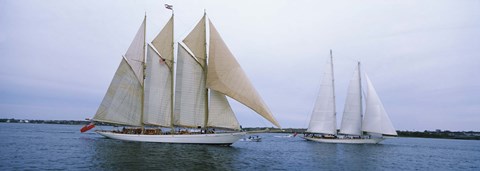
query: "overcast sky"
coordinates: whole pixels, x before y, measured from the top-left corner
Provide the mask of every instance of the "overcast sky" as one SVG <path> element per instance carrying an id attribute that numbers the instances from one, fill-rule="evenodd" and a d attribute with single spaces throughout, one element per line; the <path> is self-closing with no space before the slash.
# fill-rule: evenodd
<path id="1" fill-rule="evenodd" d="M 167 1 L 153 0 L 143 1 L 119 0 L 0 0 L 0 118 L 43 119 L 69 119 L 80 120 L 94 115 L 112 79 L 121 59 L 121 55 L 125 53 L 144 17 L 147 12 L 147 42 L 151 41 L 167 21 L 172 12 L 162 6 L 166 3 L 173 4 L 175 11 L 175 41 L 181 41 L 201 18 L 205 8 L 209 17 L 277 119 L 283 127 L 307 127 L 319 87 L 324 65 L 329 56 L 329 49 L 333 49 L 337 104 L 338 124 L 343 111 L 347 85 L 353 74 L 357 60 L 361 60 L 363 72 L 368 73 L 396 129 L 403 130 L 447 129 L 452 130 L 480 130 L 480 0 L 401 0 L 396 1 L 374 0 L 357 1 L 279 0 L 264 1 L 250 0 L 226 1 Z M 255 126 L 272 126 L 269 122 L 237 102 L 230 100 L 240 122 L 244 127 Z"/>

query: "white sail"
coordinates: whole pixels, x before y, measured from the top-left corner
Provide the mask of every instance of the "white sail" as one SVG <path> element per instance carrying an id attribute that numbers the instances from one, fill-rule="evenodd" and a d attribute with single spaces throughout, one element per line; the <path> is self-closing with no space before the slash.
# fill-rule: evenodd
<path id="1" fill-rule="evenodd" d="M 144 114 L 143 118 L 145 124 L 158 125 L 167 127 L 171 125 L 171 103 L 172 87 L 171 81 L 172 81 L 170 69 L 165 60 L 160 57 L 151 46 L 148 46 L 147 53 L 147 62 L 144 94 Z"/>
<path id="2" fill-rule="evenodd" d="M 359 63 L 349 84 L 345 105 L 341 124 L 340 131 L 341 134 L 356 135 L 362 135 L 362 130 L 361 132 L 362 127 L 361 122 L 362 124 L 362 103 L 361 88 L 360 69 L 360 65 Z"/>
<path id="3" fill-rule="evenodd" d="M 152 41 L 152 45 L 148 46 L 146 64 L 144 63 L 145 39 L 145 20 L 122 61 L 95 117 L 94 121 L 115 123 L 142 127 L 141 133 L 110 131 L 95 131 L 99 134 L 109 138 L 130 141 L 174 143 L 212 144 L 225 145 L 230 145 L 246 134 L 245 132 L 215 132 L 215 134 L 180 134 L 172 130 L 172 134 L 164 135 L 151 135 L 152 129 L 144 129 L 144 124 L 171 127 L 177 126 L 182 127 L 204 127 L 223 128 L 239 130 L 240 126 L 237 119 L 228 102 L 226 95 L 230 96 L 251 108 L 279 127 L 279 125 L 258 94 L 253 88 L 238 64 L 215 30 L 213 36 L 214 48 L 209 49 L 213 52 L 215 67 L 220 70 L 212 69 L 214 81 L 217 85 L 222 85 L 225 91 L 220 92 L 212 88 L 209 93 L 206 87 L 208 66 L 207 61 L 206 16 L 198 23 L 194 29 L 183 41 L 178 43 L 178 52 L 176 66 L 176 75 L 175 91 L 172 93 L 174 65 L 173 38 L 173 16 L 156 38 Z M 175 93 L 175 100 L 173 103 L 172 96 Z M 231 81 L 236 78 L 239 81 Z"/>
<path id="4" fill-rule="evenodd" d="M 173 42 L 174 44 L 173 35 L 173 19 L 174 21 L 173 15 L 161 31 L 155 38 L 152 42 L 153 46 L 159 53 L 161 57 L 161 58 L 165 59 L 165 61 L 170 68 L 173 68 L 174 53 Z"/>
<path id="5" fill-rule="evenodd" d="M 205 77 L 204 70 L 195 58 L 187 51 L 183 45 L 179 43 L 178 50 L 176 75 L 175 96 L 174 119 L 175 125 L 190 127 L 204 126 L 205 116 L 205 98 L 206 94 L 205 81 Z"/>
<path id="6" fill-rule="evenodd" d="M 183 41 L 184 44 L 192 51 L 194 55 L 198 60 L 198 61 L 203 67 L 207 64 L 205 64 L 206 58 L 206 28 L 205 24 L 206 16 L 205 14 L 202 19 L 199 21 L 195 27 L 187 36 Z"/>
<path id="7" fill-rule="evenodd" d="M 145 48 L 144 50 L 145 42 L 145 32 L 146 16 L 135 37 L 127 51 L 125 55 L 125 57 L 128 63 L 132 68 L 140 84 L 143 84 L 144 74 L 144 67 L 143 67 L 145 55 Z"/>
<path id="8" fill-rule="evenodd" d="M 227 128 L 230 129 L 238 130 L 240 129 L 240 125 L 232 109 L 231 108 L 227 99 L 224 95 L 214 90 L 210 90 L 210 94 L 209 111 L 208 126 L 211 127 Z"/>
<path id="9" fill-rule="evenodd" d="M 330 62 L 326 66 L 325 71 L 323 74 L 319 92 L 311 117 L 309 125 L 307 132 L 318 133 L 333 134 L 337 134 L 336 123 L 335 100 L 334 92 L 333 73 L 333 59 L 331 58 Z"/>
<path id="10" fill-rule="evenodd" d="M 104 98 L 97 111 L 93 119 L 94 121 L 113 123 L 128 125 L 139 126 L 141 125 L 141 110 L 142 86 L 139 81 L 131 67 L 123 57 L 122 60 L 116 72 Z"/>
<path id="11" fill-rule="evenodd" d="M 220 36 L 213 24 L 209 21 L 210 33 L 210 41 L 208 65 L 207 76 L 207 87 L 222 93 L 236 100 L 250 108 L 262 116 L 276 126 L 280 127 L 279 123 L 275 119 L 267 106 L 255 89 L 238 63 Z"/>
<path id="12" fill-rule="evenodd" d="M 146 16 L 134 39 L 128 49 L 118 68 L 103 100 L 94 117 L 95 121 L 114 123 L 121 124 L 138 126 L 142 125 L 141 116 L 142 111 L 143 83 L 143 68 L 144 58 L 145 32 Z"/>
<path id="13" fill-rule="evenodd" d="M 363 121 L 363 126 L 362 130 L 368 132 L 383 134 L 390 135 L 397 135 L 397 133 L 391 122 L 389 117 L 386 112 L 381 101 L 374 88 L 373 85 L 367 75 L 365 74 L 367 81 L 366 104 L 366 108 L 365 115 Z"/>

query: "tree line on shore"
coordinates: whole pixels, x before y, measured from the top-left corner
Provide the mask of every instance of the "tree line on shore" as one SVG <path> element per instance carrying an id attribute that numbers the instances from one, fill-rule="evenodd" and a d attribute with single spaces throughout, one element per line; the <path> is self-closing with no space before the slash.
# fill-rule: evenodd
<path id="1" fill-rule="evenodd" d="M 480 140 L 480 132 L 476 131 L 454 131 L 444 130 L 436 129 L 438 130 L 431 131 L 427 130 L 423 131 L 405 131 L 397 130 L 398 136 L 401 137 L 412 137 L 435 138 L 458 139 Z M 5 119 L 0 119 L 0 123 L 22 123 L 45 124 L 57 124 L 80 125 L 85 125 L 90 123 L 92 121 L 84 120 L 86 121 L 76 120 L 40 120 L 18 119 L 13 118 L 9 119 L 3 118 Z M 242 130 L 254 133 L 302 133 L 306 132 L 306 128 L 286 128 L 282 129 L 271 127 L 250 127 L 246 128 L 242 128 Z M 112 124 L 104 123 L 96 123 L 96 125 L 109 126 L 117 126 Z"/>

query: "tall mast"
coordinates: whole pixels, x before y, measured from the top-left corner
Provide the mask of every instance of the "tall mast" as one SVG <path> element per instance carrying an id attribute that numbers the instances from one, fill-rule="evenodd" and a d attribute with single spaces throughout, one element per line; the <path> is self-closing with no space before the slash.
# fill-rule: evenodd
<path id="1" fill-rule="evenodd" d="M 360 61 L 358 61 L 358 69 L 359 85 L 359 90 L 360 94 L 359 92 L 360 96 L 359 94 L 360 99 L 359 97 L 360 107 L 360 113 L 361 117 L 359 118 L 363 118 L 363 113 L 362 115 L 363 110 L 362 99 L 362 91 L 361 80 L 361 76 Z M 360 135 L 363 135 L 363 131 L 361 129 L 360 131 Z M 360 129 L 362 128 L 362 124 L 360 121 Z"/>
<path id="2" fill-rule="evenodd" d="M 207 39 L 207 24 L 206 9 L 204 9 L 205 27 L 205 37 L 206 35 L 205 44 L 205 62 L 204 60 L 205 68 L 204 66 L 205 86 L 206 89 L 205 94 L 205 114 L 204 125 L 205 131 L 207 128 L 208 121 L 209 115 L 209 91 L 206 85 L 206 79 L 208 66 L 207 61 L 208 61 L 207 52 L 208 48 Z"/>
<path id="3" fill-rule="evenodd" d="M 336 124 L 336 110 L 335 95 L 334 77 L 333 59 L 332 50 L 330 49 L 331 65 L 332 81 L 333 98 L 333 104 L 335 123 L 332 125 L 334 125 L 335 135 L 337 131 Z"/>
<path id="4" fill-rule="evenodd" d="M 145 11 L 144 23 L 145 21 L 144 30 L 144 40 L 143 51 L 144 53 L 142 66 L 143 66 L 142 70 L 143 74 L 142 82 L 141 97 L 141 113 L 140 118 L 141 122 L 141 134 L 144 134 L 144 118 L 143 120 L 144 114 L 144 100 L 145 78 L 145 72 L 146 66 L 145 61 L 146 49 L 146 13 Z"/>
<path id="5" fill-rule="evenodd" d="M 171 96 L 170 94 L 171 110 L 170 115 L 171 121 L 170 119 L 171 125 L 171 131 L 172 135 L 175 131 L 174 128 L 174 91 L 174 60 L 174 36 L 172 36 L 172 52 L 171 52 L 172 57 L 171 74 Z M 172 7 L 172 35 L 175 35 L 173 34 L 174 32 L 174 11 Z"/>

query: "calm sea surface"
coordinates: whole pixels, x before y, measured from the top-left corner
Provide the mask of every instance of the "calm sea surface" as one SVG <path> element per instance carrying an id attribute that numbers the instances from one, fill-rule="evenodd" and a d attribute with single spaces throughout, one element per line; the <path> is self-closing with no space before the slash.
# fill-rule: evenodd
<path id="1" fill-rule="evenodd" d="M 204 145 L 188 145 L 128 142 L 103 138 L 92 131 L 83 134 L 79 133 L 80 125 L 25 124 L 0 123 L 0 170 L 43 170 L 47 169 L 60 170 L 480 170 L 480 141 L 412 138 L 404 138 L 388 139 L 377 145 L 324 144 L 306 141 L 300 138 L 278 138 L 281 134 L 257 134 L 264 138 L 262 142 L 248 142 L 238 141 L 229 147 Z"/>

